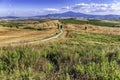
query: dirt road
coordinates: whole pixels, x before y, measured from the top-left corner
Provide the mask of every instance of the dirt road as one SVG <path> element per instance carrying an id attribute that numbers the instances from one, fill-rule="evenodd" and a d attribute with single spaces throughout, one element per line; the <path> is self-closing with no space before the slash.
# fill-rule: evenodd
<path id="1" fill-rule="evenodd" d="M 48 38 L 42 39 L 38 39 L 24 42 L 16 42 L 8 43 L 1 45 L 0 46 L 12 46 L 23 45 L 36 44 L 40 44 L 38 43 L 49 41 L 55 39 L 59 37 L 63 34 L 63 30 L 62 29 L 58 31 L 60 32 L 54 36 Z"/>

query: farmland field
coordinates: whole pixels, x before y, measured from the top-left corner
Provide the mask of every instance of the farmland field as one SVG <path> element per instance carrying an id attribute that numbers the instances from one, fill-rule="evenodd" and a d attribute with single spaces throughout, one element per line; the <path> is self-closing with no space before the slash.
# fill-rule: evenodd
<path id="1" fill-rule="evenodd" d="M 57 29 L 58 25 L 56 24 L 61 24 L 63 25 L 63 29 L 62 29 L 64 33 L 57 39 L 53 41 L 48 41 L 46 42 L 33 45 L 10 46 L 4 47 L 1 46 L 0 53 L 0 79 L 17 80 L 119 80 L 120 78 L 120 28 L 114 26 L 120 24 L 118 23 L 111 23 L 102 21 L 90 20 L 89 22 L 84 20 L 75 20 L 67 19 L 65 20 L 61 19 L 61 20 L 53 22 L 47 22 L 47 24 L 44 22 L 37 22 L 36 24 L 32 23 L 28 24 L 28 23 L 24 24 L 22 23 L 19 28 L 6 26 L 1 25 L 0 30 L 0 44 L 6 42 L 20 40 L 32 40 L 32 39 L 48 37 L 51 35 L 56 34 L 58 30 Z M 3 37 L 3 42 L 2 39 L 2 35 Z M 101 24 L 97 23 L 101 22 Z M 4 36 L 8 36 L 7 38 Z M 40 30 L 37 29 L 40 28 Z M 40 24 L 43 23 L 45 24 Z"/>
<path id="2" fill-rule="evenodd" d="M 23 21 L 20 20 L 18 21 L 6 21 L 0 22 L 1 23 L 0 32 L 0 44 L 8 43 L 19 42 L 32 41 L 30 40 L 42 39 L 56 34 L 57 33 L 58 33 L 57 27 L 55 26 L 57 26 L 57 22 L 55 21 L 51 22 L 49 21 L 45 23 L 45 21 L 43 24 L 42 20 L 40 23 L 39 19 L 37 23 L 37 20 L 35 24 L 34 22 L 36 21 L 33 21 L 33 24 L 31 20 L 25 21 L 21 20 Z"/>

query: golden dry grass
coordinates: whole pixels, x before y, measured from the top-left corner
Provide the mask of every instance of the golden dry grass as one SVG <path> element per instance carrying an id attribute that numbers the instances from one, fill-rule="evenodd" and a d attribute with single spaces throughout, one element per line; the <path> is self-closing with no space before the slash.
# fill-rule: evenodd
<path id="1" fill-rule="evenodd" d="M 25 25 L 20 27 L 23 28 L 27 26 L 29 27 L 40 28 L 57 28 L 58 24 L 59 24 L 61 23 L 57 20 L 51 20 L 53 21 L 42 22 L 44 23 L 32 24 L 23 24 Z"/>
<path id="2" fill-rule="evenodd" d="M 85 32 L 96 33 L 108 34 L 119 35 L 120 35 L 120 28 L 104 27 L 98 26 L 96 26 L 87 24 L 85 25 L 80 25 L 72 24 L 68 24 L 64 26 L 67 28 L 73 30 Z M 87 29 L 84 28 L 87 27 Z"/>
<path id="3" fill-rule="evenodd" d="M 57 33 L 57 28 L 58 24 L 59 24 L 61 23 L 57 20 L 51 20 L 53 21 L 43 22 L 45 23 L 33 24 L 27 24 L 22 27 L 30 26 L 36 28 L 43 28 L 41 27 L 47 28 L 52 28 L 50 29 L 43 30 L 41 31 L 33 30 L 17 29 L 13 28 L 1 27 L 0 25 L 0 44 L 15 42 L 32 41 L 30 40 L 42 39 L 49 36 L 53 35 Z M 64 25 L 64 32 L 61 36 L 62 40 L 64 37 L 64 40 L 67 34 L 67 30 L 73 30 L 83 32 L 97 33 L 108 34 L 120 35 L 120 28 L 105 27 L 90 25 L 89 24 L 83 25 L 71 24 L 68 24 Z M 57 39 L 53 41 L 59 40 Z M 84 28 L 87 27 L 87 29 Z"/>
<path id="4" fill-rule="evenodd" d="M 19 42 L 31 40 L 40 39 L 53 35 L 57 32 L 57 29 L 51 29 L 40 31 L 31 30 L 17 29 L 12 29 L 8 28 L 0 27 L 0 44 L 4 43 Z"/>
<path id="5" fill-rule="evenodd" d="M 33 40 L 42 39 L 53 35 L 57 33 L 58 32 L 57 28 L 58 24 L 59 24 L 61 23 L 57 20 L 51 20 L 53 21 L 49 21 L 41 23 L 33 24 L 34 23 L 28 24 L 23 24 L 23 25 L 22 27 L 21 25 L 19 29 L 13 28 L 4 27 L 0 26 L 0 44 L 8 43 L 19 42 L 32 41 Z M 38 29 L 41 28 L 45 28 L 45 30 L 33 30 L 21 29 L 26 27 L 30 27 Z"/>

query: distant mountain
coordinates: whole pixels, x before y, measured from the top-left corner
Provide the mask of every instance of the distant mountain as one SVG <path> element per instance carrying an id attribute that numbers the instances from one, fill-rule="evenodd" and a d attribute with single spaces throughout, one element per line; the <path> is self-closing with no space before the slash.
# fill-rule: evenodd
<path id="1" fill-rule="evenodd" d="M 33 18 L 31 19 L 42 18 L 76 18 L 89 19 L 120 19 L 120 15 L 93 15 L 80 13 L 69 11 L 70 12 L 60 13 L 53 14 L 43 15 L 38 16 L 40 15 L 36 16 L 28 17 L 20 17 L 12 16 L 0 17 L 2 19 L 18 19 L 22 18 L 27 19 L 29 19 Z"/>
<path id="2" fill-rule="evenodd" d="M 42 16 L 34 16 L 37 17 L 41 17 L 48 18 L 46 17 L 51 18 L 58 18 L 67 17 L 65 18 L 69 17 L 73 18 L 78 17 L 83 17 L 84 15 L 84 17 L 88 15 L 81 13 L 77 13 L 70 11 L 68 12 L 62 13 L 50 14 Z"/>
<path id="3" fill-rule="evenodd" d="M 0 19 L 16 19 L 21 17 L 11 16 L 6 16 L 4 17 L 0 17 Z"/>
<path id="4" fill-rule="evenodd" d="M 90 19 L 120 19 L 120 15 L 92 15 L 88 14 L 78 13 L 70 11 L 68 12 L 62 13 L 50 14 L 42 16 L 35 16 L 33 17 L 40 18 L 77 18 Z"/>

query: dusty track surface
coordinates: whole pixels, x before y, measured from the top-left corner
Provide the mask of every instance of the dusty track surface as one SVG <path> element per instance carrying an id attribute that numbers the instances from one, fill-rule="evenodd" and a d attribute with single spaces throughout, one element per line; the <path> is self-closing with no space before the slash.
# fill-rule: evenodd
<path id="1" fill-rule="evenodd" d="M 43 42 L 47 41 L 58 38 L 60 36 L 63 34 L 63 30 L 60 30 L 60 33 L 52 37 L 46 39 L 40 40 Z"/>

